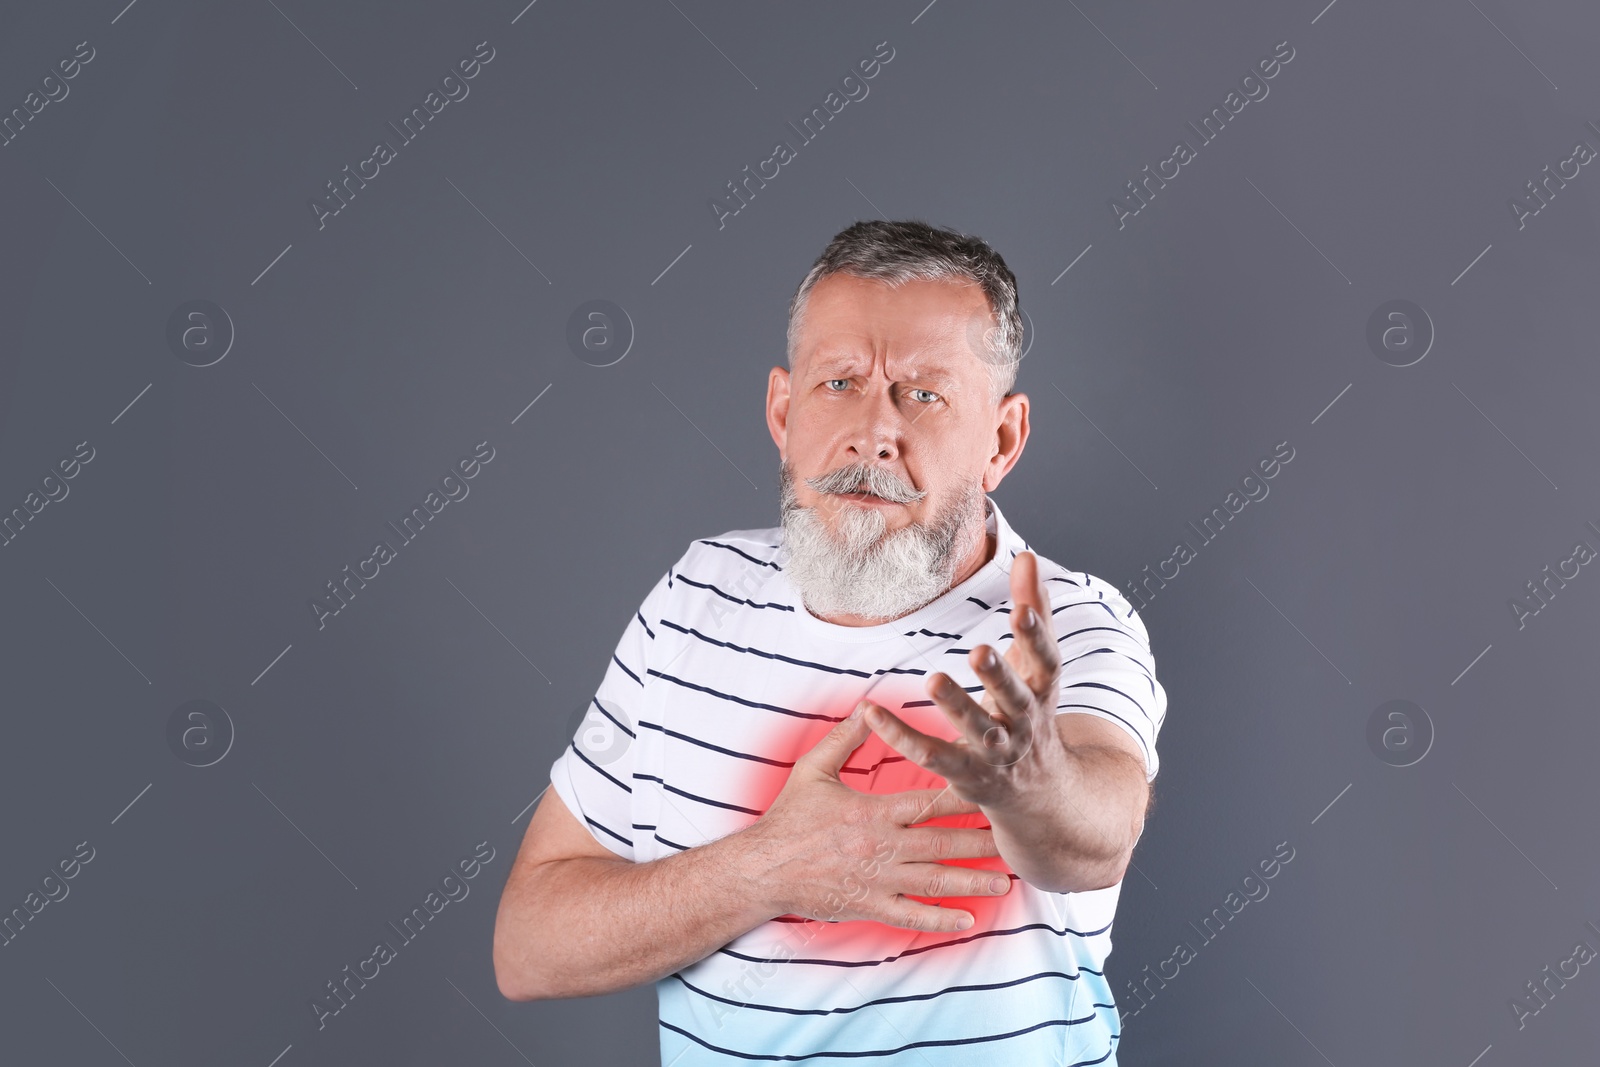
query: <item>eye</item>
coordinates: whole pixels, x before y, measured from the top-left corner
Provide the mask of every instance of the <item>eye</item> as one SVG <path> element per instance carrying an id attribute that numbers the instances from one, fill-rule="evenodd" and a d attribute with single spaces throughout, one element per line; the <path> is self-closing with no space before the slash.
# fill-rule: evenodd
<path id="1" fill-rule="evenodd" d="M 835 383 L 843 383 L 844 388 L 848 388 L 849 379 L 838 378 L 826 380 L 824 384 L 830 387 Z M 831 387 L 829 391 L 839 392 L 844 390 L 832 390 Z"/>
<path id="2" fill-rule="evenodd" d="M 924 404 L 931 403 L 939 399 L 939 394 L 926 389 L 914 389 L 910 391 L 913 398 Z M 926 398 L 925 400 L 917 394 L 924 394 Z"/>

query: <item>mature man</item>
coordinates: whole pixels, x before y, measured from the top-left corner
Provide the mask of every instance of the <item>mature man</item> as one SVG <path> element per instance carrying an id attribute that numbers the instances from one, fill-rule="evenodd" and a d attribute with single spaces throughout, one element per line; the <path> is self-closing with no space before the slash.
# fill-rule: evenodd
<path id="1" fill-rule="evenodd" d="M 512 1000 L 593 995 L 656 982 L 663 1065 L 807 1061 L 926 1067 L 949 1064 L 1115 1064 L 1117 1012 L 1103 966 L 1123 874 L 1144 824 L 1165 702 L 1144 625 L 1113 585 L 1036 556 L 988 497 L 1019 458 L 1028 435 L 1029 398 L 1013 391 L 1022 325 L 1013 273 L 984 241 L 917 222 L 857 222 L 834 238 L 799 286 L 790 307 L 788 367 L 770 370 L 765 412 L 780 458 L 781 528 L 733 531 L 695 542 L 649 592 L 621 638 L 583 727 L 551 768 L 551 786 L 532 818 L 499 907 L 493 955 L 500 991 Z"/>

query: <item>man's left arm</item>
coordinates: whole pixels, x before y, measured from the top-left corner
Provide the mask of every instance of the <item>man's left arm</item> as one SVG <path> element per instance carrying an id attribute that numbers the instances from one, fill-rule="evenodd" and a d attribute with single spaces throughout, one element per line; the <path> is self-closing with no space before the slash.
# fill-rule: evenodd
<path id="1" fill-rule="evenodd" d="M 973 648 L 969 661 L 986 689 L 981 705 L 941 671 L 928 678 L 928 693 L 960 730 L 960 739 L 952 743 L 915 731 L 886 710 L 873 706 L 868 720 L 890 746 L 913 762 L 944 777 L 957 795 L 980 804 L 991 825 L 1000 855 L 1017 875 L 1038 888 L 1053 892 L 1079 892 L 1108 887 L 1121 880 L 1143 827 L 1150 796 L 1156 718 L 1129 694 L 1097 680 L 1064 680 L 1061 647 L 1033 553 L 1020 553 L 1012 563 L 1013 641 L 1004 658 L 987 644 Z M 1079 688 L 1083 699 L 1119 693 L 1104 702 L 1129 701 L 1118 712 L 1094 703 L 1063 705 L 1080 711 L 1060 711 L 1059 700 Z M 1115 672 L 1125 677 L 1139 677 L 1138 669 Z M 1153 695 L 1158 691 L 1151 673 L 1149 685 Z M 1072 679 L 1095 677 L 1074 672 Z"/>
<path id="2" fill-rule="evenodd" d="M 1068 712 L 1055 715 L 1054 726 L 1062 755 L 1050 761 L 1052 773 L 1033 788 L 1020 790 L 1011 801 L 983 805 L 1001 855 L 1017 875 L 1036 887 L 1049 892 L 1080 892 L 1108 887 L 1121 881 L 1143 827 L 1150 792 L 1138 744 L 1123 729 L 1093 716 Z"/>

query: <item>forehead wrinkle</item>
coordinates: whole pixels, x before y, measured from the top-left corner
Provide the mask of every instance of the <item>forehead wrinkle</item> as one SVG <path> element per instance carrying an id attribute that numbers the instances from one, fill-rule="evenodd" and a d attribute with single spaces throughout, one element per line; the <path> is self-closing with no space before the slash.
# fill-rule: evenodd
<path id="1" fill-rule="evenodd" d="M 948 386 L 961 385 L 961 376 L 936 356 L 931 356 L 921 352 L 915 352 L 904 355 L 889 357 L 885 365 L 891 379 L 913 378 Z M 812 362 L 814 371 L 821 373 L 844 368 L 859 368 L 863 362 L 876 367 L 877 359 L 875 354 L 865 360 L 860 350 L 835 350 L 826 354 L 815 354 Z M 889 364 L 894 364 L 893 369 L 888 369 Z"/>

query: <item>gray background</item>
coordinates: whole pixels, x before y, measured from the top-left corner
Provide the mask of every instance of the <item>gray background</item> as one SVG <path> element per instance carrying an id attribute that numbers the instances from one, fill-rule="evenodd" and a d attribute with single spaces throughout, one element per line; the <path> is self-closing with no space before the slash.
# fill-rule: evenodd
<path id="1" fill-rule="evenodd" d="M 9 111 L 85 38 L 97 55 L 0 155 L 3 220 L 0 510 L 9 512 L 83 439 L 96 456 L 0 555 L 4 679 L 2 912 L 85 839 L 96 856 L 0 955 L 3 1059 L 58 1064 L 655 1063 L 652 989 L 589 1000 L 511 1005 L 496 993 L 489 951 L 495 906 L 533 801 L 634 607 L 692 538 L 776 522 L 776 457 L 761 414 L 766 371 L 782 359 L 786 299 L 827 238 L 859 217 L 916 217 L 983 235 L 1015 270 L 1035 337 L 1018 382 L 1033 400 L 1033 438 L 997 496 L 1014 526 L 1046 556 L 1126 586 L 1285 439 L 1296 458 L 1143 612 L 1170 702 L 1154 811 L 1124 886 L 1109 973 L 1126 1011 L 1125 982 L 1161 960 L 1280 841 L 1297 850 L 1263 901 L 1251 904 L 1126 1026 L 1125 1064 L 1535 1064 L 1574 1062 L 1600 1038 L 1600 979 L 1589 966 L 1519 1031 L 1507 1002 L 1600 920 L 1591 822 L 1598 578 L 1587 567 L 1520 630 L 1507 602 L 1600 522 L 1595 426 L 1596 184 L 1590 165 L 1519 231 L 1507 200 L 1582 139 L 1600 148 L 1595 10 L 1576 3 L 1439 0 L 1425 3 L 880 5 L 659 3 L 244 4 L 8 5 L 0 51 L 0 110 Z M 482 840 L 497 851 L 471 889 L 320 1032 L 307 1002 Z M 321 231 L 306 204 L 483 39 L 497 52 L 470 87 Z M 307 602 L 485 438 L 496 459 L 322 631 Z M 896 55 L 823 133 L 721 230 L 707 204 L 884 39 Z M 1285 39 L 1296 58 L 1120 231 L 1107 203 Z M 1364 336 L 1373 309 L 1398 297 L 1425 307 L 1438 334 L 1425 359 L 1402 369 L 1377 358 Z M 168 349 L 166 319 L 193 298 L 225 307 L 237 334 L 226 359 L 197 369 Z M 568 316 L 595 297 L 624 307 L 637 333 L 626 359 L 599 369 L 568 349 Z M 165 739 L 173 709 L 199 698 L 225 708 L 236 736 L 221 762 L 189 767 Z M 1367 742 L 1368 717 L 1392 698 L 1424 707 L 1436 736 L 1421 763 L 1390 767 Z"/>

